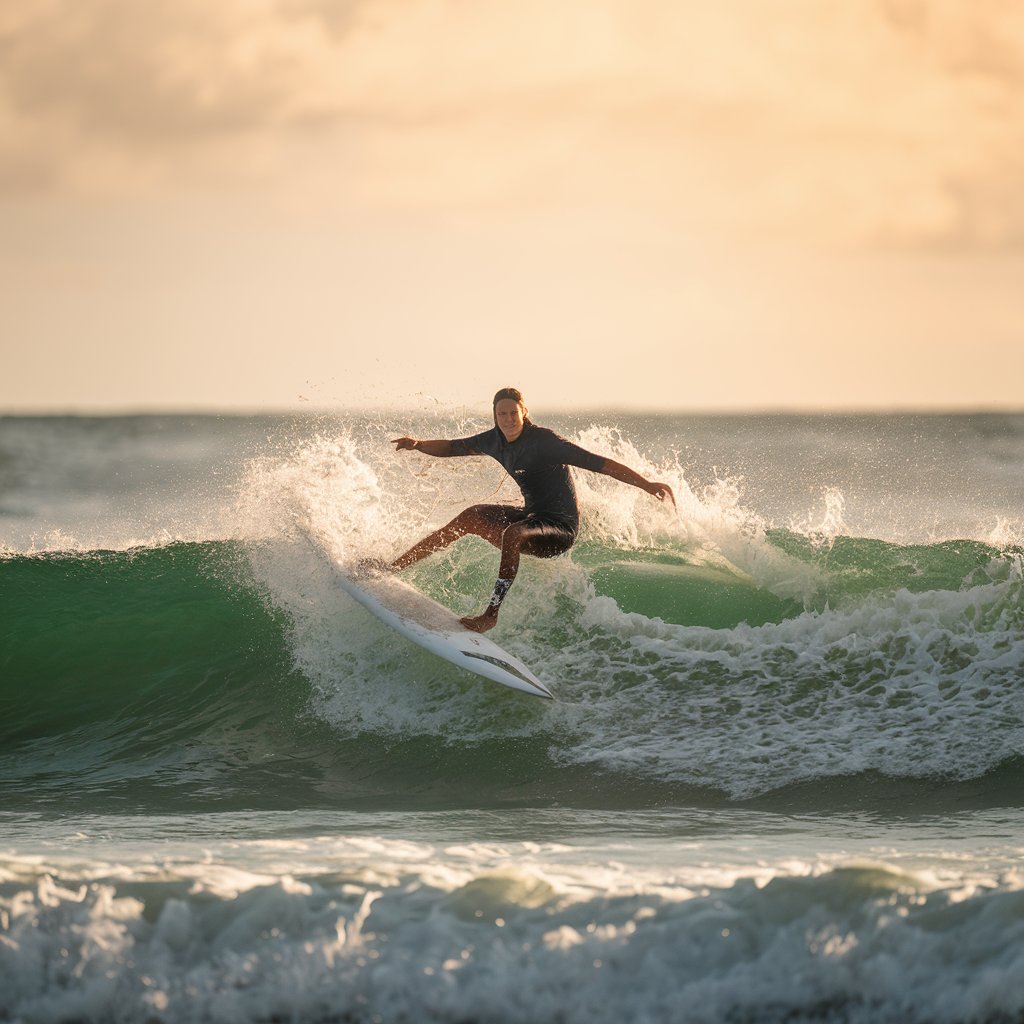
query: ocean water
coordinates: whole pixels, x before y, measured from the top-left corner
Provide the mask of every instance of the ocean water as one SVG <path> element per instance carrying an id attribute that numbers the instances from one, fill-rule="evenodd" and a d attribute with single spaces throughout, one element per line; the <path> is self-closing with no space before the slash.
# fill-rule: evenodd
<path id="1" fill-rule="evenodd" d="M 529 664 L 557 697 L 545 702 L 472 677 L 404 641 L 337 588 L 334 565 L 354 557 L 394 555 L 471 502 L 517 497 L 495 462 L 394 453 L 391 436 L 465 436 L 484 424 L 465 409 L 428 407 L 371 415 L 0 418 L 0 1021 L 35 1022 L 907 1022 L 992 1024 L 1024 1021 L 1024 416 L 540 416 L 538 421 L 675 487 L 678 515 L 634 488 L 578 471 L 584 531 L 569 557 L 525 562 L 493 638 Z M 478 610 L 491 592 L 497 554 L 470 537 L 407 573 L 417 586 L 461 613 Z"/>

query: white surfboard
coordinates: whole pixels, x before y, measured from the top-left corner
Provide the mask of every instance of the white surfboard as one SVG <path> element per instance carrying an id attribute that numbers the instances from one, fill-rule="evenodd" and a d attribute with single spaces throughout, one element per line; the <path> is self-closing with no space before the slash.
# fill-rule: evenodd
<path id="1" fill-rule="evenodd" d="M 509 654 L 489 638 L 467 629 L 450 610 L 424 595 L 403 580 L 386 573 L 375 573 L 356 579 L 339 569 L 338 582 L 344 590 L 370 612 L 416 644 L 457 666 L 508 687 L 551 700 L 553 695 L 522 661 Z"/>

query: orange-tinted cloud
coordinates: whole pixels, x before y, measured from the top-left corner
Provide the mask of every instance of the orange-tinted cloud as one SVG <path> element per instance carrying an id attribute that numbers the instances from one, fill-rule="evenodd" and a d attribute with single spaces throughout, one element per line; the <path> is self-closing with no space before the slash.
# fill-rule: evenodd
<path id="1" fill-rule="evenodd" d="M 0 190 L 155 191 L 179 186 L 268 188 L 276 197 L 406 208 L 483 205 L 509 212 L 544 203 L 613 209 L 652 208 L 671 223 L 852 244 L 993 247 L 1024 245 L 1024 103 L 1024 13 L 1014 0 L 860 0 L 835 6 L 804 0 L 764 4 L 655 0 L 473 0 L 222 0 L 214 5 L 200 0 L 7 0 L 0 26 Z"/>

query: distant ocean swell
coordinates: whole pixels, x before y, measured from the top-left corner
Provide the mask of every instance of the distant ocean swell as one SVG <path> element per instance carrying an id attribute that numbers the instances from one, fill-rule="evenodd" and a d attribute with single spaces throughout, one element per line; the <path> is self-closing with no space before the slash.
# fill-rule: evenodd
<path id="1" fill-rule="evenodd" d="M 317 861 L 338 859 L 338 869 L 263 877 L 184 862 L 142 866 L 135 872 L 93 864 L 88 872 L 0 859 L 0 1019 L 28 1022 L 64 1020 L 156 1021 L 451 1022 L 621 1021 L 765 1024 L 799 1021 L 826 1024 L 999 1024 L 1024 1015 L 1024 895 L 1015 879 L 946 883 L 880 863 L 834 867 L 807 865 L 760 880 L 750 876 L 715 884 L 605 880 L 601 894 L 571 885 L 542 860 L 554 852 L 515 847 L 500 852 L 517 860 L 517 871 L 489 871 L 458 851 L 375 840 L 364 844 L 320 843 Z M 303 853 L 286 844 L 280 855 L 301 860 Z"/>
<path id="2" fill-rule="evenodd" d="M 599 800 L 618 807 L 718 795 L 733 800 L 796 794 L 796 800 L 826 803 L 839 792 L 870 788 L 879 800 L 906 791 L 907 782 L 943 784 L 954 802 L 980 782 L 993 803 L 1018 790 L 1024 775 L 1024 598 L 1019 553 L 966 542 L 907 547 L 842 537 L 817 547 L 802 536 L 778 530 L 761 542 L 773 557 L 813 574 L 818 590 L 799 602 L 726 567 L 698 563 L 684 550 L 633 550 L 591 539 L 572 558 L 525 568 L 497 639 L 537 669 L 559 698 L 547 706 L 472 679 L 392 635 L 333 586 L 331 569 L 305 545 L 278 541 L 270 560 L 239 542 L 183 543 L 124 551 L 4 556 L 0 566 L 0 761 L 11 808 L 89 798 L 140 807 L 489 805 Z M 488 549 L 470 545 L 442 566 L 420 568 L 416 582 L 453 606 L 473 607 L 494 569 Z"/>

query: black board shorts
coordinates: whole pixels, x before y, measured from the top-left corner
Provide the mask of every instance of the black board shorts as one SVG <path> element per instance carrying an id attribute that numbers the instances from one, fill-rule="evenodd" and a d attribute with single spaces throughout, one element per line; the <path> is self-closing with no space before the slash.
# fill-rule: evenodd
<path id="1" fill-rule="evenodd" d="M 477 511 L 489 518 L 503 529 L 514 524 L 525 524 L 529 527 L 520 550 L 526 554 L 541 558 L 555 557 L 568 551 L 574 544 L 577 536 L 576 531 L 564 524 L 527 511 L 521 507 L 494 504 L 476 506 Z"/>

